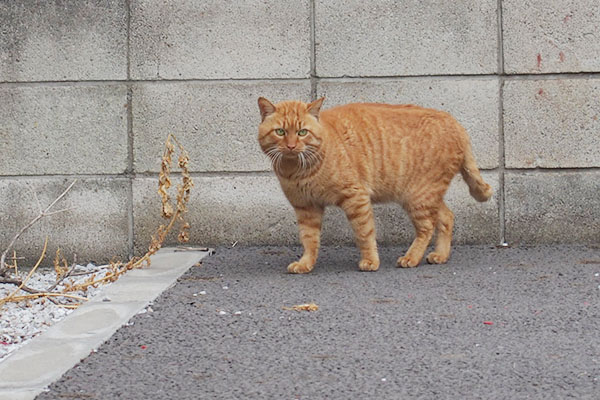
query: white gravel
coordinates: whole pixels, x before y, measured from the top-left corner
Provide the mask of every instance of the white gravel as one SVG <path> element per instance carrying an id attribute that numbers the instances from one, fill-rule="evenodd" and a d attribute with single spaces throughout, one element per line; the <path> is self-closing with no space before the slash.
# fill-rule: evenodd
<path id="1" fill-rule="evenodd" d="M 0 308 L 0 363 L 12 352 L 17 349 L 42 332 L 71 313 L 74 309 L 61 307 L 46 299 L 41 298 L 30 300 L 17 303 L 9 302 Z M 64 280 L 68 282 L 83 283 L 96 270 L 95 278 L 101 278 L 109 271 L 107 266 L 97 266 L 92 263 L 85 266 L 77 265 L 73 271 L 73 275 Z M 55 283 L 56 276 L 54 270 L 43 270 L 35 272 L 26 285 L 38 290 L 46 290 Z M 69 294 L 90 298 L 107 285 L 101 285 L 97 288 L 90 287 L 86 292 L 70 292 Z M 11 284 L 0 284 L 0 298 L 4 298 L 18 287 Z M 54 291 L 61 292 L 65 285 L 61 284 Z M 26 273 L 20 274 L 20 278 L 24 280 Z M 76 275 L 85 272 L 91 273 L 84 275 Z M 19 294 L 26 294 L 22 290 Z"/>

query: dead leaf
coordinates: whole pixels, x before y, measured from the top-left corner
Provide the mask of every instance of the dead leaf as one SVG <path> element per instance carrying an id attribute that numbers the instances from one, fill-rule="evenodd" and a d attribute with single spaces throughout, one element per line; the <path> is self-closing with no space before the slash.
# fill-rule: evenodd
<path id="1" fill-rule="evenodd" d="M 308 303 L 304 304 L 296 305 L 289 307 L 284 306 L 283 308 L 284 310 L 305 311 L 316 311 L 320 308 L 317 304 L 313 303 Z"/>

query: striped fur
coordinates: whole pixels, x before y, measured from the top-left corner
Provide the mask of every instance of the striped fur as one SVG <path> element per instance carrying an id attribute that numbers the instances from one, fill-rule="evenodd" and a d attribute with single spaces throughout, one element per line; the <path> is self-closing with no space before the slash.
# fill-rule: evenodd
<path id="1" fill-rule="evenodd" d="M 479 201 L 486 201 L 492 196 L 492 189 L 482 178 L 472 153 L 469 138 L 464 128 L 448 113 L 416 106 L 358 103 L 341 106 L 319 112 L 324 98 L 311 103 L 288 101 L 274 105 L 264 98 L 259 98 L 259 105 L 262 121 L 259 127 L 259 142 L 262 149 L 270 158 L 284 193 L 296 212 L 304 253 L 302 257 L 288 266 L 289 273 L 308 273 L 314 268 L 318 253 L 322 215 L 326 206 L 335 205 L 344 211 L 353 229 L 361 255 L 359 269 L 374 272 L 379 266 L 372 202 L 397 202 L 406 210 L 415 228 L 415 239 L 405 255 L 398 259 L 398 267 L 416 267 L 420 262 L 436 230 L 437 234 L 434 250 L 426 258 L 429 263 L 445 263 L 449 258 L 454 216 L 442 200 L 454 176 L 460 171 L 473 197 Z"/>

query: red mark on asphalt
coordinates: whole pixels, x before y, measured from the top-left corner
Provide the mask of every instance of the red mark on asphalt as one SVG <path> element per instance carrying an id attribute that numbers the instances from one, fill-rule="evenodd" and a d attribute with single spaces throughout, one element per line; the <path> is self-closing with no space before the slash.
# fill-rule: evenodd
<path id="1" fill-rule="evenodd" d="M 139 347 L 143 350 L 144 350 L 148 347 L 146 345 L 142 345 Z"/>
<path id="2" fill-rule="evenodd" d="M 484 321 L 483 323 L 487 325 L 493 325 L 493 322 L 491 321 Z"/>
<path id="3" fill-rule="evenodd" d="M 569 14 L 565 16 L 563 20 L 563 23 L 567 23 L 572 17 L 572 16 L 573 15 Z"/>
<path id="4" fill-rule="evenodd" d="M 537 56 L 537 67 L 538 69 L 541 68 L 542 58 L 540 53 L 538 53 Z"/>
<path id="5" fill-rule="evenodd" d="M 565 54 L 561 51 L 559 54 L 559 56 L 560 62 L 564 62 L 565 60 Z"/>
<path id="6" fill-rule="evenodd" d="M 538 92 L 538 95 L 542 96 L 544 93 L 544 91 L 541 87 Z"/>

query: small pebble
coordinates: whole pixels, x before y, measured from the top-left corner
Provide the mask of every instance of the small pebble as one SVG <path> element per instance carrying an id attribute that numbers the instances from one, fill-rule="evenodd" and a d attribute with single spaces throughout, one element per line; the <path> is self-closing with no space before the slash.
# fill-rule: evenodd
<path id="1" fill-rule="evenodd" d="M 4 304 L 0 316 L 0 342 L 4 343 L 0 347 L 0 362 L 11 353 L 45 330 L 71 313 L 73 309 L 62 308 L 42 298 L 26 302 Z M 35 289 L 45 290 L 56 282 L 56 276 L 54 270 L 38 271 L 28 280 L 27 285 Z M 97 266 L 89 263 L 87 266 L 77 265 L 74 272 L 86 272 L 100 270 L 96 275 L 96 279 L 104 277 L 108 266 Z M 71 294 L 79 296 L 90 298 L 107 286 L 101 285 L 97 288 L 90 287 L 86 292 L 79 291 Z M 14 291 L 14 285 L 0 284 L 0 298 L 4 297 Z M 81 283 L 90 277 L 87 275 L 80 275 L 70 278 L 76 283 Z M 64 285 L 57 285 L 56 291 L 62 291 Z M 106 302 L 111 300 L 105 296 L 101 301 Z"/>
<path id="2" fill-rule="evenodd" d="M 227 315 L 227 312 L 225 311 L 221 311 L 220 310 L 219 315 Z"/>
<path id="3" fill-rule="evenodd" d="M 204 291 L 200 291 L 199 294 L 202 295 L 206 295 L 206 291 L 202 290 Z"/>
<path id="4" fill-rule="evenodd" d="M 241 311 L 238 311 L 234 312 L 234 315 L 240 315 L 243 313 Z"/>

